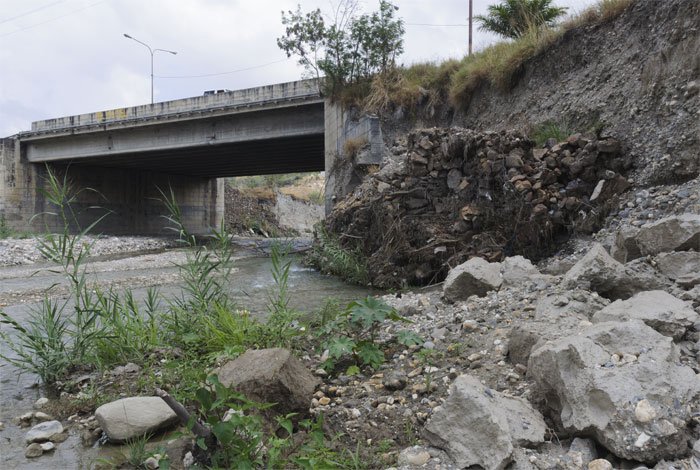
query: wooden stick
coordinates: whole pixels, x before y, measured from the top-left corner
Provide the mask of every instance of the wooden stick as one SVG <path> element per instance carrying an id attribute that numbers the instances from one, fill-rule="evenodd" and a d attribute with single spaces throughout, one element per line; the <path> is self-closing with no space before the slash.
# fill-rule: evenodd
<path id="1" fill-rule="evenodd" d="M 198 437 L 208 439 L 212 438 L 211 431 L 196 419 L 192 419 L 191 414 L 186 410 L 184 406 L 177 401 L 165 391 L 159 388 L 156 388 L 155 395 L 161 398 L 175 413 L 183 425 L 187 426 L 192 421 L 192 427 L 191 431 Z"/>

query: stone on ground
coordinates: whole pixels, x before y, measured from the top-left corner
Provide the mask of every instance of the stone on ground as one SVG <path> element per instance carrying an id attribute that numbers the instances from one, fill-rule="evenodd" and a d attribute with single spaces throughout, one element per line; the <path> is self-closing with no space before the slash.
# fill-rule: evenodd
<path id="1" fill-rule="evenodd" d="M 490 263 L 482 258 L 474 257 L 450 270 L 444 283 L 443 291 L 443 295 L 446 301 L 453 302 L 461 300 L 465 300 L 472 295 L 483 296 L 488 292 L 499 288 L 502 282 L 500 274 L 501 267 L 501 263 Z"/>
<path id="2" fill-rule="evenodd" d="M 513 326 L 510 331 L 508 338 L 508 354 L 512 363 L 517 364 L 527 365 L 531 351 L 548 341 L 567 335 L 571 331 L 578 331 L 585 325 L 589 326 L 592 315 L 608 304 L 609 300 L 601 297 L 596 293 L 583 290 L 578 290 L 570 292 L 552 293 L 538 298 L 532 317 Z"/>
<path id="3" fill-rule="evenodd" d="M 528 365 L 528 374 L 535 382 L 535 396 L 540 397 L 543 409 L 549 413 L 558 427 L 567 432 L 589 435 L 618 457 L 648 463 L 683 457 L 687 453 L 688 425 L 700 401 L 700 380 L 691 368 L 679 364 L 679 351 L 670 338 L 662 335 L 639 320 L 631 320 L 626 322 L 609 322 L 593 325 L 579 334 L 548 342 L 532 352 Z M 636 404 L 646 399 L 646 418 L 640 419 Z"/>
<path id="4" fill-rule="evenodd" d="M 264 403 L 277 403 L 272 409 L 279 414 L 298 413 L 300 417 L 307 415 L 315 388 L 319 384 L 319 380 L 297 359 L 292 355 L 290 351 L 282 348 L 274 348 L 259 350 L 249 350 L 234 360 L 228 362 L 215 371 L 221 383 L 244 394 L 251 400 Z"/>
<path id="5" fill-rule="evenodd" d="M 40 456 L 43 454 L 43 450 L 40 444 L 36 443 L 32 443 L 26 448 L 25 453 L 25 457 L 28 458 L 35 458 Z"/>
<path id="6" fill-rule="evenodd" d="M 424 436 L 431 445 L 445 450 L 459 468 L 478 466 L 490 469 L 503 469 L 511 462 L 514 446 L 527 446 L 543 442 L 546 426 L 541 416 L 525 401 L 519 398 L 508 397 L 483 385 L 476 377 L 463 375 L 455 379 L 446 402 L 436 410 L 424 428 Z"/>
<path id="7" fill-rule="evenodd" d="M 565 275 L 562 282 L 563 287 L 589 289 L 607 297 L 622 283 L 627 282 L 627 276 L 623 265 L 611 257 L 600 243 L 594 243 L 590 249 Z"/>
<path id="8" fill-rule="evenodd" d="M 685 252 L 662 253 L 656 257 L 656 261 L 659 271 L 682 287 L 691 288 L 696 285 L 700 284 L 700 252 L 685 251 Z"/>
<path id="9" fill-rule="evenodd" d="M 662 290 L 641 292 L 626 300 L 617 300 L 593 315 L 593 323 L 613 321 L 625 321 L 631 319 L 639 319 L 663 335 L 679 339 L 683 337 L 689 328 L 700 320 L 700 316 L 685 302 Z"/>
<path id="10" fill-rule="evenodd" d="M 501 266 L 502 287 L 517 286 L 527 283 L 536 282 L 538 281 L 543 282 L 550 280 L 552 277 L 541 273 L 528 259 L 518 255 L 519 256 L 507 257 L 502 261 Z"/>
<path id="11" fill-rule="evenodd" d="M 126 440 L 146 435 L 168 427 L 176 423 L 178 418 L 168 405 L 160 397 L 130 397 L 108 403 L 97 408 L 95 416 L 101 428 L 112 442 L 122 442 Z"/>
<path id="12" fill-rule="evenodd" d="M 688 213 L 677 216 L 668 217 L 640 227 L 636 240 L 642 255 L 654 255 L 659 253 L 677 251 L 686 251 L 692 249 L 696 251 L 700 251 L 700 214 L 692 214 Z"/>
<path id="13" fill-rule="evenodd" d="M 27 443 L 43 442 L 51 440 L 54 435 L 61 434 L 64 428 L 60 422 L 55 420 L 53 421 L 47 421 L 36 425 L 28 431 L 25 438 Z"/>

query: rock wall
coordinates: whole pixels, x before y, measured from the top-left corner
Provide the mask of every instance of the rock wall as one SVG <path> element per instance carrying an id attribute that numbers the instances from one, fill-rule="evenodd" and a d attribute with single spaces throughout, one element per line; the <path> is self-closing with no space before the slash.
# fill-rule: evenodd
<path id="1" fill-rule="evenodd" d="M 431 128 L 411 132 L 403 144 L 393 148 L 394 159 L 360 186 L 349 197 L 337 204 L 327 220 L 328 229 L 341 235 L 341 241 L 350 247 L 360 243 L 369 260 L 370 276 L 376 286 L 396 287 L 408 284 L 421 285 L 442 280 L 450 268 L 475 255 L 494 261 L 513 254 L 522 254 L 535 259 L 551 253 L 557 241 L 575 230 L 593 231 L 603 219 L 610 200 L 630 185 L 622 174 L 630 168 L 631 162 L 622 154 L 620 142 L 611 138 L 600 140 L 575 133 L 564 142 L 549 141 L 544 148 L 534 149 L 534 143 L 518 131 L 481 133 L 461 128 Z"/>

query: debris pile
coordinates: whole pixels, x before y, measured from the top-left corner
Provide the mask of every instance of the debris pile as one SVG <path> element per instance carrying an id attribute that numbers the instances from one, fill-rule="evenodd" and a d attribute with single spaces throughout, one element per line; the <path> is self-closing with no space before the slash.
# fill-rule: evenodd
<path id="1" fill-rule="evenodd" d="M 520 132 L 510 131 L 480 133 L 463 128 L 432 128 L 411 131 L 403 145 L 398 144 L 392 150 L 398 161 L 392 161 L 357 188 L 353 194 L 337 204 L 326 221 L 330 231 L 341 235 L 341 242 L 354 248 L 360 241 L 365 255 L 369 258 L 370 276 L 375 286 L 395 287 L 407 284 L 423 285 L 443 279 L 448 269 L 475 255 L 494 262 L 518 253 L 535 260 L 551 253 L 556 241 L 576 230 L 588 232 L 596 229 L 609 209 L 614 196 L 626 190 L 631 184 L 623 175 L 632 165 L 623 154 L 620 142 L 613 138 L 598 139 L 574 133 L 563 143 L 550 139 L 543 148 L 534 148 L 535 144 Z"/>

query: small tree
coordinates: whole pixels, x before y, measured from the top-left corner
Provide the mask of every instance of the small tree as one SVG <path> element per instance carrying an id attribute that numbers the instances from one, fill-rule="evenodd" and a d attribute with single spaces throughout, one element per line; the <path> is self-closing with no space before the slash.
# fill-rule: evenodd
<path id="1" fill-rule="evenodd" d="M 332 24 L 328 24 L 319 9 L 304 14 L 299 6 L 296 12 L 290 11 L 282 13 L 282 22 L 286 28 L 284 36 L 277 39 L 277 44 L 289 57 L 296 56 L 308 75 L 318 77 L 324 75 L 327 80 L 326 85 L 331 94 L 335 94 L 343 86 L 365 80 L 378 73 L 384 73 L 395 67 L 396 58 L 403 52 L 403 38 L 404 30 L 403 21 L 395 17 L 398 8 L 389 1 L 379 0 L 379 11 L 368 14 L 358 15 L 358 0 L 342 0 L 335 12 Z"/>
<path id="2" fill-rule="evenodd" d="M 487 16 L 479 15 L 474 18 L 480 24 L 479 29 L 493 32 L 507 38 L 516 39 L 533 29 L 539 28 L 544 25 L 552 26 L 555 20 L 566 13 L 567 7 L 552 7 L 553 0 L 504 0 L 501 4 L 489 5 Z"/>

